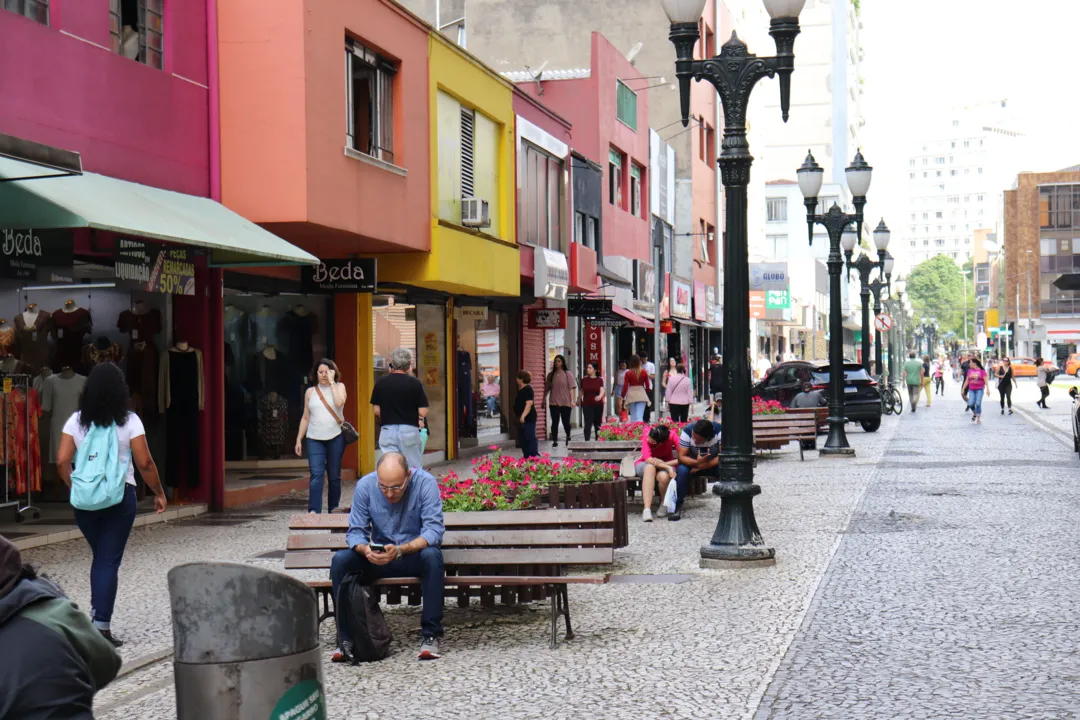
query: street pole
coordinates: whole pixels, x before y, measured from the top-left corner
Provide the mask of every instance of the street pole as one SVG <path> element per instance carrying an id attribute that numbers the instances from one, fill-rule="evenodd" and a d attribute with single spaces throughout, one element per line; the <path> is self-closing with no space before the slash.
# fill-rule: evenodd
<path id="1" fill-rule="evenodd" d="M 695 61 L 693 52 L 700 38 L 699 22 L 707 0 L 660 0 L 671 24 L 669 37 L 676 49 L 676 75 L 679 83 L 682 125 L 689 126 L 690 80 L 707 80 L 718 92 L 724 113 L 722 149 L 718 163 L 725 192 L 724 297 L 725 327 L 723 337 L 725 396 L 722 408 L 723 441 L 719 463 L 720 480 L 712 489 L 722 500 L 720 515 L 709 545 L 700 548 L 702 567 L 728 567 L 775 563 L 775 549 L 766 547 L 754 516 L 753 499 L 762 489 L 753 483 L 754 469 L 750 363 L 747 351 L 749 344 L 749 269 L 748 265 L 747 190 L 752 162 L 746 135 L 746 114 L 751 91 L 761 78 L 779 76 L 782 118 L 787 121 L 790 103 L 790 76 L 794 69 L 793 43 L 800 30 L 797 16 L 803 4 L 782 0 L 765 0 L 777 53 L 775 57 L 760 58 L 749 53 L 746 45 L 735 34 L 724 44 L 718 57 Z M 793 17 L 784 13 L 793 9 Z"/>
<path id="2" fill-rule="evenodd" d="M 664 244 L 663 227 L 659 221 L 656 222 L 652 240 L 654 245 L 656 274 L 654 309 L 654 339 L 653 362 L 656 369 L 656 375 L 660 375 L 661 359 L 660 353 L 661 321 L 661 311 L 663 291 L 665 287 L 664 278 Z M 653 417 L 657 422 L 660 418 L 660 392 L 658 378 L 654 376 L 653 383 Z"/>
<path id="3" fill-rule="evenodd" d="M 845 250 L 849 278 L 851 269 L 856 270 L 860 281 L 860 294 L 862 305 L 862 364 L 867 373 L 871 374 L 870 345 L 869 335 L 870 331 L 869 313 L 870 307 L 869 299 L 872 293 L 875 299 L 874 312 L 875 319 L 881 311 L 879 289 L 884 286 L 880 277 L 873 283 L 877 285 L 877 291 L 873 288 L 869 278 L 874 268 L 887 277 L 891 276 L 894 261 L 887 252 L 890 234 L 882 219 L 874 233 L 874 238 L 879 258 L 878 262 L 871 260 L 868 254 L 863 253 L 852 263 L 852 251 Z M 881 375 L 881 360 L 880 341 L 876 341 L 876 374 Z"/>
<path id="4" fill-rule="evenodd" d="M 797 173 L 806 208 L 809 240 L 813 243 L 814 224 L 822 225 L 827 230 L 830 242 L 830 251 L 827 263 L 830 276 L 830 399 L 829 436 L 819 454 L 826 456 L 839 456 L 854 457 L 855 451 L 847 442 L 845 427 L 847 420 L 845 416 L 842 310 L 841 305 L 841 275 L 844 264 L 840 247 L 850 256 L 861 234 L 864 208 L 873 170 L 865 161 L 858 151 L 851 165 L 845 170 L 856 212 L 852 214 L 844 213 L 836 203 L 823 215 L 816 214 L 817 198 L 823 179 L 823 171 L 810 152 Z M 851 225 L 855 225 L 855 232 L 846 232 Z"/>
<path id="5" fill-rule="evenodd" d="M 1026 254 L 1027 261 L 1026 264 L 1027 286 L 1027 314 L 1028 318 L 1027 322 L 1029 353 L 1031 356 L 1035 355 L 1033 347 L 1033 324 L 1031 306 L 1031 265 L 1032 251 L 1027 249 Z"/>

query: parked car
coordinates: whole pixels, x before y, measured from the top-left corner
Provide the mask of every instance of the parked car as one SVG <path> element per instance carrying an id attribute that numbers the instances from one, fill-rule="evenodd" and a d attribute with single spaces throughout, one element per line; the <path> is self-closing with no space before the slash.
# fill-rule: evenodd
<path id="1" fill-rule="evenodd" d="M 1080 353 L 1073 353 L 1068 356 L 1065 365 L 1065 372 L 1069 375 L 1080 378 Z"/>
<path id="2" fill-rule="evenodd" d="M 800 392 L 803 383 L 809 381 L 816 390 L 820 390 L 829 398 L 830 365 L 824 361 L 792 361 L 778 364 L 769 370 L 764 379 L 753 387 L 752 396 L 778 401 L 783 407 L 789 407 L 792 399 Z M 850 420 L 859 422 L 865 431 L 874 432 L 880 427 L 882 412 L 881 396 L 877 382 L 858 363 L 844 362 L 845 386 L 845 415 Z"/>
<path id="3" fill-rule="evenodd" d="M 1038 373 L 1033 358 L 1018 357 L 1012 358 L 1011 363 L 1013 370 L 1013 374 L 1015 378 L 1026 377 L 1036 377 Z"/>

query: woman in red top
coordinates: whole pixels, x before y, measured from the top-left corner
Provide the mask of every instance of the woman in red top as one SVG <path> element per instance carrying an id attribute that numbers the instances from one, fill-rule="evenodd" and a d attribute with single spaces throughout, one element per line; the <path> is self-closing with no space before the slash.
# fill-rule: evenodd
<path id="1" fill-rule="evenodd" d="M 599 375 L 596 363 L 590 362 L 586 366 L 586 376 L 581 379 L 580 384 L 581 394 L 579 400 L 579 404 L 582 410 L 585 441 L 590 441 L 593 428 L 598 432 L 603 420 L 605 402 L 604 379 Z"/>
<path id="2" fill-rule="evenodd" d="M 640 359 L 635 355 L 630 355 L 630 368 L 626 373 L 622 394 L 624 405 L 629 410 L 631 421 L 636 422 L 643 422 L 645 407 L 650 402 L 648 395 L 651 388 L 649 376 L 646 370 L 641 367 Z"/>
<path id="3" fill-rule="evenodd" d="M 641 455 L 635 464 L 636 475 L 642 480 L 642 494 L 644 507 L 642 515 L 643 522 L 653 522 L 651 507 L 655 486 L 659 483 L 660 506 L 657 513 L 657 517 L 666 517 L 668 508 L 662 502 L 677 465 L 676 439 L 666 425 L 657 425 L 644 435 L 642 441 Z"/>

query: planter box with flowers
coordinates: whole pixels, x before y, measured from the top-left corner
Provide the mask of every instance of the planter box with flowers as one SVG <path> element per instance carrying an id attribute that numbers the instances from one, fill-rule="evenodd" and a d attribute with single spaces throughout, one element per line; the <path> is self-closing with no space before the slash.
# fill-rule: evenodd
<path id="1" fill-rule="evenodd" d="M 617 479 L 618 466 L 572 458 L 552 458 L 547 455 L 535 458 L 514 458 L 497 453 L 473 460 L 472 478 L 463 479 L 451 471 L 439 481 L 444 512 L 496 510 L 526 510 L 543 506 L 555 508 L 611 508 L 615 510 L 615 547 L 625 547 L 629 542 L 625 481 Z"/>

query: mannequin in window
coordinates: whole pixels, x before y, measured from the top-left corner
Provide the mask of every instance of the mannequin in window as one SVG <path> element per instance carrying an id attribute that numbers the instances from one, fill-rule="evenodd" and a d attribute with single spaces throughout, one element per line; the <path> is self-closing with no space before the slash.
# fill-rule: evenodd
<path id="1" fill-rule="evenodd" d="M 133 409 L 145 423 L 155 423 L 158 416 L 158 389 L 160 353 L 156 345 L 156 336 L 162 329 L 161 312 L 156 308 L 150 308 L 144 301 L 138 300 L 132 304 L 131 309 L 121 312 L 118 318 L 117 327 L 120 332 L 129 335 L 126 366 L 126 378 L 132 395 Z"/>
<path id="2" fill-rule="evenodd" d="M 98 364 L 105 362 L 111 362 L 119 364 L 123 354 L 121 345 L 114 343 L 105 336 L 99 336 L 94 342 L 85 346 L 83 352 L 83 363 L 84 367 L 91 369 Z"/>
<path id="3" fill-rule="evenodd" d="M 58 374 L 52 374 L 44 380 L 44 390 L 42 394 L 42 408 L 47 413 L 51 413 L 49 425 L 49 446 L 48 461 L 54 464 L 63 427 L 68 418 L 79 409 L 79 402 L 86 380 L 85 376 L 76 373 L 72 366 L 63 366 Z"/>
<path id="4" fill-rule="evenodd" d="M 253 326 L 255 341 L 255 350 L 260 352 L 266 345 L 278 346 L 278 328 L 279 318 L 270 305 L 264 303 L 255 314 L 253 321 Z"/>
<path id="5" fill-rule="evenodd" d="M 67 366 L 79 371 L 82 366 L 82 352 L 85 336 L 91 332 L 93 327 L 91 315 L 89 311 L 78 306 L 74 299 L 67 299 L 61 309 L 53 313 L 53 324 L 56 330 L 56 358 L 54 370 Z"/>
<path id="6" fill-rule="evenodd" d="M 41 312 L 36 303 L 29 303 L 24 312 L 15 317 L 14 322 L 16 333 L 16 341 L 17 353 L 21 360 L 36 371 L 45 366 L 47 362 L 49 353 L 49 337 L 53 332 L 52 319 L 49 313 Z"/>
<path id="7" fill-rule="evenodd" d="M 180 486 L 180 457 L 185 459 L 187 467 L 186 486 L 190 488 L 200 485 L 199 458 L 199 414 L 204 405 L 203 358 L 201 351 L 191 347 L 184 339 L 179 339 L 172 347 L 161 355 L 158 388 L 159 411 L 166 415 L 167 437 L 166 455 L 170 460 L 166 469 L 166 484 L 174 488 Z"/>

